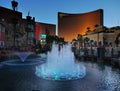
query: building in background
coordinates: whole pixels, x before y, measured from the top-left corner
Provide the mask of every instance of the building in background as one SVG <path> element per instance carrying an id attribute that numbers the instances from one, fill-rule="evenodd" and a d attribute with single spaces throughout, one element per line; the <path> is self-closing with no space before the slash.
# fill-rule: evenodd
<path id="1" fill-rule="evenodd" d="M 87 34 L 83 35 L 84 45 L 86 45 L 90 47 L 91 46 L 95 47 L 99 46 L 103 46 L 110 47 L 120 46 L 120 26 L 119 26 L 108 28 L 104 26 L 103 27 L 99 26 L 97 26 L 95 30 L 90 30 L 90 29 L 86 31 L 86 33 Z M 89 39 L 86 41 L 84 40 Z"/>
<path id="2" fill-rule="evenodd" d="M 22 18 L 22 13 L 17 11 L 13 11 L 13 10 L 2 7 L 0 7 L 0 45 L 6 47 L 11 47 L 15 46 L 15 47 L 31 45 L 34 46 L 37 42 L 38 41 L 40 40 L 41 44 L 42 43 L 46 42 L 46 35 L 48 35 L 55 36 L 56 34 L 56 25 L 52 24 L 43 23 L 37 22 L 36 23 L 35 18 L 30 16 L 28 12 L 28 16 L 27 14 L 26 18 Z M 15 39 L 15 44 L 14 42 Z M 15 37 L 14 35 L 15 33 Z"/>
<path id="3" fill-rule="evenodd" d="M 0 48 L 3 48 L 5 44 L 5 27 L 2 23 L 2 20 L 0 20 Z"/>
<path id="4" fill-rule="evenodd" d="M 21 20 L 24 22 L 22 22 L 24 26 L 23 25 L 24 29 L 23 27 L 25 34 L 26 32 L 26 37 L 25 35 L 26 39 L 25 37 L 26 45 L 30 45 L 34 46 L 36 44 L 35 33 L 35 17 L 31 17 L 29 14 L 29 12 L 27 17 L 26 15 L 26 19 Z"/>
<path id="5" fill-rule="evenodd" d="M 38 42 L 39 40 L 42 44 L 46 43 L 46 36 L 48 35 L 55 36 L 56 34 L 56 25 L 54 24 L 50 24 L 38 22 L 36 22 L 36 38 Z"/>
<path id="6" fill-rule="evenodd" d="M 108 28 L 103 25 L 103 10 L 101 9 L 98 10 L 86 13 L 80 14 L 74 14 L 58 13 L 58 36 L 59 38 L 63 38 L 66 41 L 72 41 L 72 40 L 77 38 L 77 35 L 81 35 L 83 39 L 83 41 L 81 39 L 81 46 L 83 46 L 82 43 L 84 43 L 84 47 L 85 45 L 90 46 L 120 46 L 120 26 L 119 26 Z M 33 46 L 37 44 L 39 42 L 42 44 L 46 43 L 46 39 L 47 35 L 54 36 L 56 36 L 56 26 L 55 24 L 51 24 L 43 23 L 35 21 L 35 18 L 30 16 L 28 12 L 28 14 L 24 20 L 22 17 L 22 13 L 18 11 L 16 11 L 2 7 L 0 5 L 0 47 L 10 47 L 17 46 L 15 47 L 31 45 Z M 15 45 L 13 44 L 15 43 Z M 15 42 L 14 41 L 15 39 Z"/>
<path id="7" fill-rule="evenodd" d="M 15 34 L 16 40 L 15 38 L 16 46 L 18 45 L 17 42 L 19 43 L 19 37 L 21 37 L 22 29 L 21 30 L 22 20 L 22 13 L 17 11 L 14 11 L 10 9 L 6 8 L 0 6 L 0 14 L 1 24 L 5 27 L 4 32 L 5 30 L 5 41 L 4 45 L 5 47 L 9 46 L 13 46 L 14 45 L 13 41 L 14 43 L 14 32 L 15 30 Z"/>
<path id="8" fill-rule="evenodd" d="M 103 10 L 101 9 L 98 10 L 86 13 L 76 14 L 72 14 L 59 12 L 58 15 L 58 36 L 60 37 L 64 37 L 64 40 L 67 41 L 72 41 L 72 39 L 77 38 L 75 37 L 79 34 L 83 34 L 81 35 L 85 34 L 87 28 L 91 28 L 89 29 L 93 30 L 95 29 L 95 25 L 103 26 Z"/>

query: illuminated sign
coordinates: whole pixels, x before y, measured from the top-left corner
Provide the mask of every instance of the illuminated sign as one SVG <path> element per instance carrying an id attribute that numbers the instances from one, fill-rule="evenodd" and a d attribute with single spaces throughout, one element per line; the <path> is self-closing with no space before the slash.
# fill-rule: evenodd
<path id="1" fill-rule="evenodd" d="M 41 34 L 41 42 L 46 42 L 46 34 Z"/>
<path id="2" fill-rule="evenodd" d="M 39 40 L 39 27 L 37 23 L 36 26 L 36 39 Z"/>
<path id="3" fill-rule="evenodd" d="M 41 34 L 41 38 L 46 38 L 46 34 Z"/>

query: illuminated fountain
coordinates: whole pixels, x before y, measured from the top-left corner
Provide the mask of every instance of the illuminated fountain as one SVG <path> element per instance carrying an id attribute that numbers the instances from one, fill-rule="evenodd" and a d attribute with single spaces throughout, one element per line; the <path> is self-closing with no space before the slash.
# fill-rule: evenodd
<path id="1" fill-rule="evenodd" d="M 27 57 L 36 53 L 33 52 L 17 52 L 12 55 L 17 55 L 20 59 L 23 63 L 27 58 Z"/>
<path id="2" fill-rule="evenodd" d="M 33 52 L 16 52 L 10 55 L 16 57 L 19 57 L 17 58 L 13 58 L 9 60 L 2 62 L 3 65 L 14 66 L 20 66 L 31 65 L 40 64 L 44 62 L 45 62 L 45 58 L 40 57 L 36 57 L 38 56 Z M 28 58 L 29 57 L 31 58 Z"/>
<path id="3" fill-rule="evenodd" d="M 61 47 L 56 44 L 53 44 L 51 52 L 48 52 L 47 57 L 47 62 L 39 66 L 36 66 L 36 74 L 39 78 L 40 77 L 44 79 L 53 80 L 72 80 L 82 78 L 86 75 L 86 69 L 83 65 L 77 64 L 75 63 L 74 59 L 74 55 L 71 51 L 71 45 L 69 44 L 62 46 Z"/>

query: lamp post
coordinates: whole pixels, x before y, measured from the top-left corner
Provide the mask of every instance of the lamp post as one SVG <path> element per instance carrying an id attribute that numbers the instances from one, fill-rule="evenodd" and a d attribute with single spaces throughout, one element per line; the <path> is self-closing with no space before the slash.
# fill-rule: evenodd
<path id="1" fill-rule="evenodd" d="M 80 34 L 78 34 L 77 41 L 78 39 L 79 46 L 79 50 L 80 52 L 80 47 L 82 47 L 82 41 L 83 43 L 82 35 Z"/>
<path id="2" fill-rule="evenodd" d="M 11 1 L 11 2 L 14 13 L 13 23 L 14 25 L 14 31 L 13 44 L 14 48 L 15 46 L 15 42 L 16 30 L 16 25 L 18 21 L 19 20 L 15 17 L 17 16 L 15 15 L 17 10 L 18 2 L 17 2 L 15 0 Z"/>
<path id="3" fill-rule="evenodd" d="M 15 0 L 11 1 L 11 2 L 13 10 L 14 11 L 16 11 L 17 10 L 18 2 L 17 2 Z"/>

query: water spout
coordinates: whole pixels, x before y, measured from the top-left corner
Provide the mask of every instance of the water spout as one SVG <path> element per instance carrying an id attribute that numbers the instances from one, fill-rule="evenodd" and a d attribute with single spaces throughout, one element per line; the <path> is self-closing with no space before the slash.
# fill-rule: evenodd
<path id="1" fill-rule="evenodd" d="M 17 55 L 20 59 L 23 63 L 28 57 L 29 56 L 35 53 L 33 52 L 15 52 L 14 55 Z"/>
<path id="2" fill-rule="evenodd" d="M 36 67 L 36 74 L 37 76 L 45 79 L 60 80 L 70 80 L 82 78 L 86 75 L 86 70 L 84 66 L 79 64 L 76 64 L 74 60 L 74 55 L 71 50 L 71 46 L 70 44 L 66 45 L 62 46 L 64 47 L 58 48 L 60 47 L 56 44 L 53 44 L 51 52 L 48 52 L 47 57 L 47 63 L 41 65 Z M 58 50 L 59 49 L 61 50 Z"/>

